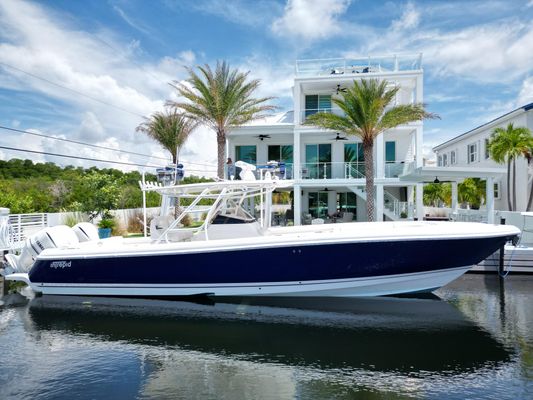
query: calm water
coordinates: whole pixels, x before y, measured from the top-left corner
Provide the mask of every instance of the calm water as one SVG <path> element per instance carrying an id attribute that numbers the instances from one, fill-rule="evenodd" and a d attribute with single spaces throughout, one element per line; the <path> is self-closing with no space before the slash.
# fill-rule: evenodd
<path id="1" fill-rule="evenodd" d="M 5 296 L 0 311 L 0 399 L 130 399 L 192 398 L 207 399 L 331 399 L 409 399 L 413 398 L 434 399 L 533 399 L 533 277 L 508 277 L 502 285 L 496 276 L 468 275 L 437 292 L 438 298 L 385 298 L 325 301 L 249 300 L 211 304 L 161 301 L 42 297 L 28 301 L 20 295 Z"/>

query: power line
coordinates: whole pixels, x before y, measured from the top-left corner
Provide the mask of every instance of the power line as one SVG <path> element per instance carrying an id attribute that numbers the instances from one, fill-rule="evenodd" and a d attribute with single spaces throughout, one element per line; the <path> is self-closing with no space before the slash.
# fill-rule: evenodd
<path id="1" fill-rule="evenodd" d="M 145 154 L 133 152 L 125 150 L 109 148 L 102 146 L 63 138 L 55 137 L 38 133 L 33 132 L 4 126 L 0 125 L 0 129 L 2 129 L 32 135 L 45 138 L 50 139 L 77 144 L 88 146 L 105 150 L 119 152 L 151 158 L 155 158 L 163 160 L 168 161 L 168 158 L 161 157 L 157 156 L 153 156 Z"/>
<path id="2" fill-rule="evenodd" d="M 144 118 L 144 116 L 135 112 L 126 109 L 107 102 L 79 91 L 63 85 L 32 73 L 11 65 L 4 62 L 0 62 L 0 65 L 11 68 L 25 74 L 37 79 L 44 81 L 50 84 L 72 92 L 84 97 L 88 98 L 92 100 L 114 108 L 127 113 Z"/>
<path id="3" fill-rule="evenodd" d="M 99 162 L 115 164 L 153 168 L 163 168 L 159 165 L 150 165 L 134 163 L 126 162 L 105 160 L 101 159 L 97 159 L 88 157 L 76 156 L 54 153 L 33 150 L 16 148 L 12 147 L 4 146 L 0 146 L 0 149 L 3 149 L 15 151 L 24 152 L 54 156 L 67 158 L 85 160 Z"/>
<path id="4" fill-rule="evenodd" d="M 125 153 L 140 156 L 151 158 L 155 158 L 167 161 L 168 163 L 168 158 L 156 156 L 133 152 L 125 150 L 109 148 L 102 146 L 89 143 L 62 138 L 47 135 L 24 130 L 13 128 L 7 127 L 0 124 L 0 129 L 2 129 L 17 132 L 55 140 L 77 144 L 83 145 L 106 150 L 111 151 Z M 183 163 L 211 167 L 216 164 L 206 163 L 189 162 L 184 160 Z"/>
<path id="5" fill-rule="evenodd" d="M 47 152 L 25 149 L 16 148 L 5 146 L 0 146 L 0 149 L 30 153 L 40 154 L 66 158 L 75 159 L 85 160 L 99 162 L 107 163 L 124 165 L 151 168 L 163 168 L 163 166 L 157 165 L 152 165 L 133 163 L 117 161 L 112 161 L 79 156 L 74 156 L 62 154 Z M 217 172 L 214 170 L 207 170 L 187 169 L 188 171 L 197 172 Z"/>

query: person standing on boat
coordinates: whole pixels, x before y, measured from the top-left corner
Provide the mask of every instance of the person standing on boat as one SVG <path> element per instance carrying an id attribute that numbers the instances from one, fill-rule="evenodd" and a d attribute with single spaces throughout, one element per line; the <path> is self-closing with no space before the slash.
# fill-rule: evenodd
<path id="1" fill-rule="evenodd" d="M 227 167 L 227 178 L 230 180 L 236 179 L 236 168 L 234 164 L 233 163 L 231 158 L 228 158 L 227 161 L 226 165 Z"/>

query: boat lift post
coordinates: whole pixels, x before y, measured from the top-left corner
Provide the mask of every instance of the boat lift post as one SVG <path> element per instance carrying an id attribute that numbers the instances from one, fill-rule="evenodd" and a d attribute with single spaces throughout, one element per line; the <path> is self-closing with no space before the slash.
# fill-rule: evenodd
<path id="1" fill-rule="evenodd" d="M 147 220 L 146 199 L 146 192 L 144 188 L 145 188 L 145 172 L 143 169 L 142 174 L 142 191 L 143 211 L 143 228 L 144 236 L 146 239 L 147 235 Z"/>

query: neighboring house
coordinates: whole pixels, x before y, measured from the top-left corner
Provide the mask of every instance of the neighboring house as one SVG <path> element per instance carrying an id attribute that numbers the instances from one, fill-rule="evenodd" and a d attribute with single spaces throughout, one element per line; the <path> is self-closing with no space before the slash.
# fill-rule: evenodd
<path id="1" fill-rule="evenodd" d="M 258 165 L 273 161 L 286 163 L 285 177 L 294 179 L 294 191 L 290 195 L 295 224 L 306 222 L 310 218 L 328 219 L 330 215 L 340 211 L 346 219 L 366 220 L 365 172 L 362 145 L 359 137 L 345 137 L 334 132 L 303 124 L 309 115 L 319 112 L 340 113 L 331 100 L 355 80 L 374 78 L 383 79 L 401 88 L 395 100 L 395 104 L 403 104 L 423 102 L 423 72 L 421 64 L 421 54 L 410 56 L 369 57 L 362 59 L 297 60 L 293 91 L 293 106 L 295 110 L 275 115 L 232 130 L 228 136 L 228 157 Z M 399 177 L 409 170 L 423 165 L 422 143 L 423 123 L 417 122 L 392 129 L 379 136 L 375 142 L 376 220 L 414 218 L 414 188 L 418 186 L 422 191 L 422 183 L 401 181 Z M 422 196 L 418 196 L 418 218 L 423 217 Z"/>
<path id="2" fill-rule="evenodd" d="M 501 167 L 506 165 L 498 164 L 489 157 L 488 144 L 494 129 L 499 127 L 506 128 L 509 123 L 513 123 L 515 127 L 526 127 L 533 130 L 533 103 L 530 103 L 447 141 L 433 148 L 437 156 L 437 166 L 442 167 L 454 167 L 463 168 L 467 171 L 472 168 L 484 168 Z M 516 162 L 517 211 L 526 211 L 529 189 L 529 183 L 528 164 L 526 158 L 520 157 Z M 494 184 L 495 209 L 508 211 L 506 181 L 506 175 L 502 175 Z"/>

